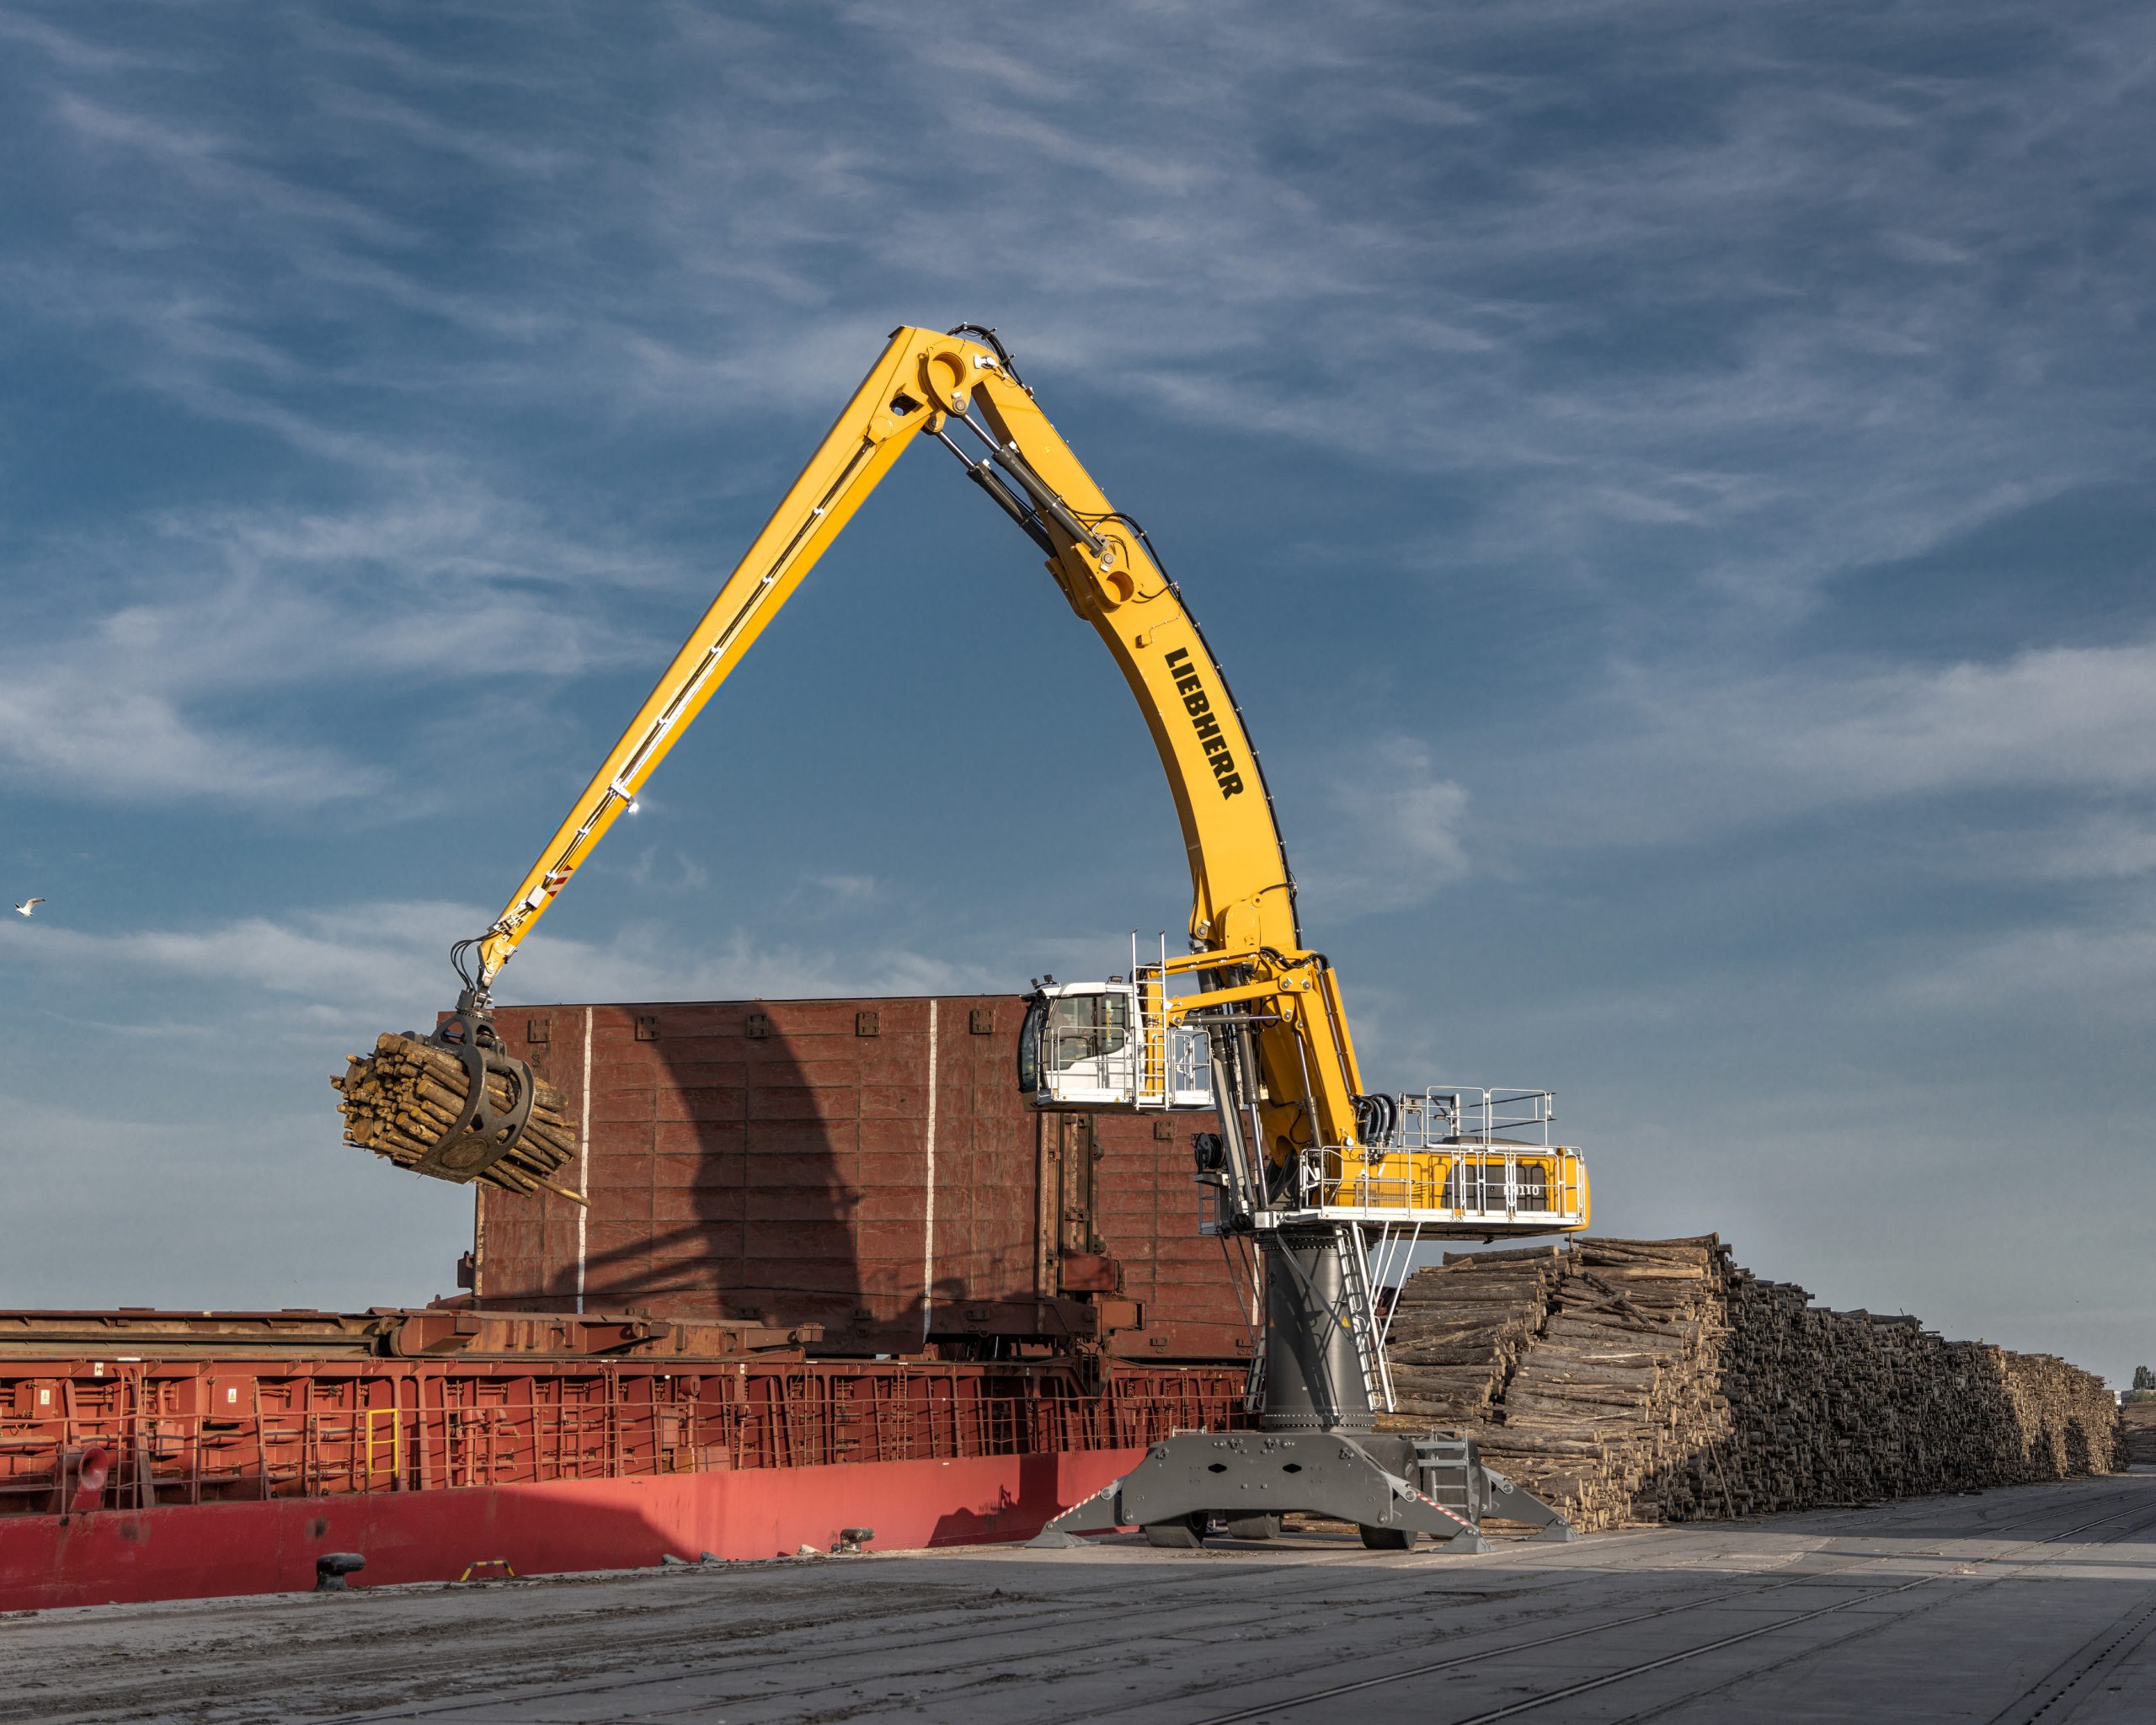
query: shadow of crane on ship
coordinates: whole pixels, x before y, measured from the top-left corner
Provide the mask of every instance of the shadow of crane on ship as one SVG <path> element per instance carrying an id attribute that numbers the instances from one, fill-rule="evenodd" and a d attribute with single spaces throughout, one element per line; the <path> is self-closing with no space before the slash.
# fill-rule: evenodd
<path id="1" fill-rule="evenodd" d="M 814 1350 L 828 1356 L 915 1355 L 932 1343 L 992 1359 L 1049 1338 L 1084 1333 L 1082 1302 L 1111 1297 L 1123 1358 L 1151 1362 L 1244 1359 L 1252 1346 L 1242 1278 L 1194 1228 L 1186 1137 L 1207 1124 L 1059 1114 L 1052 1142 L 1013 1081 L 1021 1003 L 1007 996 L 503 1007 L 503 1033 L 588 1122 L 588 1212 L 563 1198 L 484 1192 L 478 1257 L 480 1304 L 502 1310 L 584 1311 L 823 1331 Z M 941 1120 L 931 1165 L 930 1119 Z"/>
<path id="2" fill-rule="evenodd" d="M 929 1249 L 927 1142 L 931 1044 L 930 1001 L 743 1001 L 590 1008 L 590 1201 L 583 1263 L 586 1311 L 648 1310 L 654 1316 L 821 1328 L 820 1354 L 910 1354 L 926 1345 L 928 1315 L 977 1298 L 959 1243 L 979 1199 L 971 1189 L 982 1130 L 1011 1131 L 1011 1143 L 986 1147 L 997 1167 L 1031 1167 L 1025 1114 L 1016 1097 L 977 1109 L 963 1066 L 945 1036 L 947 1226 L 939 1236 L 936 1279 L 922 1300 Z M 581 1062 L 582 1009 L 558 1009 L 574 1048 L 550 1043 L 556 1068 Z M 556 1260 L 547 1296 L 574 1296 L 574 1263 Z M 1028 1274 L 1032 1265 L 997 1259 L 992 1278 Z M 1022 1231 L 1031 1245 L 1031 1200 Z"/>
<path id="3" fill-rule="evenodd" d="M 825 1349 L 851 1353 L 894 1352 L 920 1345 L 919 1221 L 902 1243 L 882 1237 L 878 1198 L 863 1182 L 865 1155 L 876 1172 L 921 1179 L 921 1131 L 903 1116 L 921 1113 L 926 1101 L 904 1082 L 911 1037 L 861 1034 L 867 1021 L 846 1001 L 748 1002 L 616 1008 L 595 1018 L 592 1092 L 593 1193 L 584 1274 L 588 1309 L 643 1309 L 673 1317 L 823 1327 Z M 892 1262 L 863 1266 L 864 1239 L 890 1260 L 899 1245 L 915 1270 L 912 1291 L 896 1281 Z"/>

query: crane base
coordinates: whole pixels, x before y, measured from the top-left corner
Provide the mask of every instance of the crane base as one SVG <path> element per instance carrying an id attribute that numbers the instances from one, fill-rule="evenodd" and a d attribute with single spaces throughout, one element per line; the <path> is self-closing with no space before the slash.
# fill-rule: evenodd
<path id="1" fill-rule="evenodd" d="M 1239 1523 L 1299 1511 L 1355 1523 L 1383 1549 L 1409 1549 L 1418 1535 L 1429 1535 L 1451 1553 L 1476 1553 L 1491 1550 L 1469 1517 L 1440 1505 L 1406 1475 L 1415 1465 L 1414 1439 L 1320 1432 L 1305 1434 L 1185 1434 L 1155 1445 L 1131 1472 L 1050 1522 L 1032 1545 L 1049 1550 L 1078 1543 L 1070 1535 L 1137 1525 L 1158 1546 L 1196 1547 L 1213 1516 Z"/>

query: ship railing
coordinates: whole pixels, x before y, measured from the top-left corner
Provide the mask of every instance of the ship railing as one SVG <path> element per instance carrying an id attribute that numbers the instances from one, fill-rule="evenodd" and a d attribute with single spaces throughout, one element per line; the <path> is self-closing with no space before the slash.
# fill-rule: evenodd
<path id="1" fill-rule="evenodd" d="M 0 1520 L 12 1514 L 431 1489 L 657 1474 L 1143 1448 L 1182 1429 L 1232 1429 L 1244 1424 L 1242 1370 L 1235 1367 L 1171 1387 L 1113 1382 L 1098 1396 L 952 1394 L 965 1380 L 853 1381 L 854 1395 L 793 1393 L 769 1399 L 597 1400 L 549 1406 L 386 1404 L 330 1411 L 265 1412 L 238 1420 L 167 1413 L 0 1422 Z M 85 1457 L 98 1457 L 106 1476 L 84 1503 Z"/>

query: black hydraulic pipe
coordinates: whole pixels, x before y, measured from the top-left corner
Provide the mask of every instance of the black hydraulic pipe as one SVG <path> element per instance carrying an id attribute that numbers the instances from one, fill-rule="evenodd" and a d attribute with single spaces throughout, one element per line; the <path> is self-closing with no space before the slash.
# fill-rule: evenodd
<path id="1" fill-rule="evenodd" d="M 1037 518 L 1020 503 L 986 462 L 967 464 L 967 473 L 1051 559 L 1057 554 L 1056 547 Z"/>
<path id="2" fill-rule="evenodd" d="M 1027 491 L 1038 513 L 1054 521 L 1069 537 L 1098 557 L 1104 547 L 1104 542 L 1077 520 L 1063 501 L 1031 468 L 1012 445 L 1006 444 L 995 446 L 992 457 Z"/>

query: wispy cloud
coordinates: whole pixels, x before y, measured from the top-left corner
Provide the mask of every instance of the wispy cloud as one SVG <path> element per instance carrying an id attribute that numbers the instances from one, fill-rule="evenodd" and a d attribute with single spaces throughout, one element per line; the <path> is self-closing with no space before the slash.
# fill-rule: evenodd
<path id="1" fill-rule="evenodd" d="M 709 885 L 710 873 L 707 868 L 676 849 L 664 849 L 656 845 L 646 846 L 638 854 L 627 873 L 639 890 L 659 893 L 696 892 Z"/>
<path id="2" fill-rule="evenodd" d="M 2156 874 L 2156 820 L 2105 811 L 2054 826 L 2040 836 L 2021 860 L 2023 872 L 2037 879 L 2068 882 L 2124 879 Z"/>
<path id="3" fill-rule="evenodd" d="M 648 647 L 594 601 L 595 593 L 633 591 L 672 574 L 648 556 L 578 539 L 478 487 L 438 485 L 393 503 L 343 510 L 206 509 L 168 514 L 125 529 L 61 538 L 19 557 L 13 576 L 22 628 L 0 649 L 0 775 L 64 798 L 156 804 L 199 797 L 286 808 L 372 795 L 390 785 L 400 763 L 380 753 L 404 726 L 385 724 L 371 758 L 358 757 L 341 740 L 306 739 L 323 728 L 303 708 L 338 687 L 357 692 L 440 681 L 488 682 L 514 677 L 565 677 Z M 234 704 L 249 700 L 282 704 L 284 725 L 234 719 Z M 112 608 L 82 618 L 83 599 L 99 592 Z"/>
<path id="4" fill-rule="evenodd" d="M 382 790 L 387 775 L 357 764 L 340 750 L 281 746 L 248 733 L 193 719 L 172 697 L 115 687 L 111 680 L 128 656 L 93 654 L 70 670 L 12 679 L 0 692 L 0 765 L 14 777 L 62 796 L 155 804 L 201 797 L 266 806 L 302 808 Z"/>
<path id="5" fill-rule="evenodd" d="M 1305 916 L 1334 919 L 1392 911 L 1422 905 L 1470 872 L 1465 835 L 1469 826 L 1469 796 L 1463 786 L 1437 775 L 1428 746 L 1412 738 L 1390 736 L 1331 754 L 1322 770 L 1324 811 L 1308 841 L 1293 844 Z"/>
<path id="6" fill-rule="evenodd" d="M 302 1027 L 399 1028 L 448 998 L 447 949 L 451 941 L 485 927 L 494 912 L 447 901 L 398 901 L 349 905 L 331 910 L 104 933 L 55 925 L 0 926 L 0 953 L 10 964 L 88 976 L 123 974 L 179 979 L 282 1002 L 278 1011 L 299 1011 Z M 520 952 L 497 990 L 504 999 L 551 1001 L 707 999 L 969 992 L 1009 986 L 982 969 L 885 944 L 813 946 L 739 927 L 689 942 L 675 930 L 641 923 L 600 942 L 547 934 Z"/>
<path id="7" fill-rule="evenodd" d="M 1620 677 L 1612 713 L 1622 716 L 1613 736 L 1582 751 L 1580 777 L 1565 781 L 1576 818 L 1567 825 L 1539 798 L 1534 814 L 1549 843 L 1678 843 L 1737 827 L 1790 820 L 1817 810 L 1988 791 L 2079 792 L 2105 796 L 2156 788 L 2156 644 L 2143 641 L 2105 647 L 2035 649 L 1993 661 L 1926 665 L 1814 665 L 1750 676 L 1672 681 L 1665 668 L 1633 667 Z M 2115 857 L 2127 838 L 2114 827 L 2108 846 Z"/>
<path id="8" fill-rule="evenodd" d="M 2156 1018 L 2156 905 L 2113 908 L 2100 925 L 2058 924 L 2020 928 L 1971 941 L 1960 950 L 1914 968 L 1901 980 L 1897 992 L 1902 1002 L 1924 1011 L 2025 1023 L 2101 1017 L 2114 1023 L 2134 1026 L 2142 1035 Z"/>
<path id="9" fill-rule="evenodd" d="M 262 359 L 363 391 L 456 379 L 459 404 L 543 399 L 549 412 L 814 411 L 849 380 L 895 310 L 993 312 L 1036 355 L 1210 425 L 1253 428 L 1407 470 L 1472 476 L 1476 505 L 1449 537 L 1474 559 L 1569 577 L 1625 533 L 1689 579 L 1783 606 L 1835 572 L 1908 551 L 2044 490 L 2145 466 L 2152 450 L 2131 388 L 2100 354 L 2138 291 L 2135 270 L 2100 228 L 2102 196 L 2051 196 L 2061 157 L 2089 184 L 2128 190 L 2132 103 L 2148 35 L 2124 13 L 2062 33 L 2012 82 L 1905 70 L 1941 15 L 1919 6 L 1875 24 L 1862 50 L 1796 45 L 1770 13 L 1741 18 L 1679 5 L 1611 17 L 1510 8 L 1504 17 L 1370 4 L 1343 29 L 1312 32 L 1284 8 L 1219 19 L 1147 8 L 1106 35 L 1054 13 L 1011 19 L 968 52 L 968 94 L 924 126 L 911 92 L 944 77 L 943 40 L 914 7 L 851 6 L 811 58 L 790 31 L 686 11 L 662 21 L 673 72 L 574 29 L 465 64 L 305 11 L 286 28 L 344 74 L 309 97 L 253 113 L 144 84 L 86 33 L 39 24 L 74 56 L 45 108 L 92 169 L 139 162 L 144 195 L 99 200 L 171 234 L 155 275 L 93 248 L 67 259 L 67 296 L 136 339 L 116 360 L 203 414 L 253 424 L 326 460 L 391 460 L 399 442 L 332 423 Z M 1579 29 L 1599 32 L 1662 125 L 1589 112 Z M 483 179 L 495 208 L 454 234 L 424 187 L 445 174 Z M 2075 403 L 2039 451 L 2019 433 L 2031 386 Z M 1969 340 L 2003 296 L 2027 307 L 2010 331 Z M 1963 35 L 2013 16 L 2004 6 L 1952 13 Z M 499 93 L 483 105 L 451 99 L 476 79 Z"/>
<path id="10" fill-rule="evenodd" d="M 58 65 L 77 72 L 107 72 L 120 69 L 146 69 L 168 67 L 170 62 L 157 56 L 136 53 L 73 33 L 50 22 L 13 12 L 0 15 L 0 38 L 20 42 L 49 57 Z"/>

